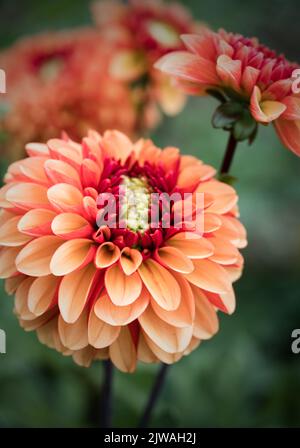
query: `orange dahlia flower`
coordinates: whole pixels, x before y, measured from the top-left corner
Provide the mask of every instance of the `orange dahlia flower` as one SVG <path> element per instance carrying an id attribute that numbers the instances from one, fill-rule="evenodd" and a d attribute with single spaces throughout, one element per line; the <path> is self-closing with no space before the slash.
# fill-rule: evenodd
<path id="1" fill-rule="evenodd" d="M 9 294 L 15 294 L 15 312 L 23 328 L 28 331 L 35 330 L 41 342 L 65 355 L 71 355 L 78 364 L 88 366 L 95 359 L 110 359 L 121 371 L 134 372 L 138 360 L 148 363 L 160 361 L 171 364 L 188 354 L 198 346 L 201 340 L 210 339 L 218 330 L 217 310 L 231 314 L 235 308 L 235 298 L 232 284 L 241 275 L 243 260 L 238 250 L 246 245 L 245 231 L 238 219 L 237 194 L 233 188 L 214 179 L 215 170 L 193 157 L 180 154 L 178 149 L 171 147 L 160 150 L 151 141 L 141 140 L 134 144 L 123 134 L 117 131 L 106 131 L 103 136 L 91 130 L 79 145 L 70 139 L 50 139 L 47 144 L 32 143 L 26 146 L 29 158 L 11 164 L 5 177 L 5 185 L 0 191 L 0 278 L 6 279 L 6 289 Z M 185 200 L 174 201 L 169 216 L 169 226 L 162 226 L 165 213 L 161 211 L 155 227 L 148 218 L 151 206 L 149 201 L 152 192 L 167 194 L 189 194 L 194 207 L 189 215 L 190 226 L 174 227 L 174 210 L 185 204 Z M 98 198 L 111 196 L 119 203 L 121 186 L 127 186 L 126 193 L 138 200 L 126 208 L 126 225 L 111 226 L 103 224 L 107 206 Z M 195 216 L 200 212 L 203 219 L 203 232 L 193 231 Z M 194 198 L 200 193 L 204 199 L 200 210 Z"/>
<path id="2" fill-rule="evenodd" d="M 187 51 L 174 52 L 161 58 L 155 66 L 163 72 L 176 78 L 178 84 L 185 92 L 196 95 L 200 95 L 209 93 L 221 99 L 222 104 L 215 115 L 213 123 L 216 127 L 222 127 L 227 130 L 232 130 L 235 140 L 254 139 L 257 123 L 267 124 L 272 122 L 283 144 L 289 149 L 299 156 L 300 152 L 300 94 L 293 91 L 293 72 L 300 69 L 298 64 L 288 62 L 283 55 L 278 55 L 273 51 L 259 43 L 256 38 L 248 39 L 238 34 L 228 33 L 222 29 L 216 33 L 204 28 L 198 35 L 194 34 L 183 35 L 182 39 Z"/>
<path id="3" fill-rule="evenodd" d="M 75 139 L 82 138 L 91 127 L 103 131 L 108 128 L 117 128 L 130 135 L 134 135 L 136 131 L 137 112 L 133 95 L 127 85 L 113 78 L 109 72 L 110 60 L 116 50 L 116 43 L 102 37 L 98 31 L 91 28 L 65 32 L 55 32 L 22 39 L 13 46 L 0 54 L 0 67 L 6 71 L 7 79 L 7 94 L 0 97 L 0 131 L 6 132 L 7 138 L 5 146 L 11 159 L 19 158 L 27 141 L 45 141 L 56 136 L 58 131 L 65 131 Z"/>
<path id="4" fill-rule="evenodd" d="M 110 70 L 113 77 L 128 82 L 137 95 L 137 103 L 141 105 L 140 109 L 141 115 L 141 129 L 145 128 L 144 119 L 146 123 L 146 130 L 150 125 L 154 126 L 160 118 L 159 107 L 167 115 L 175 115 L 181 111 L 186 101 L 186 96 L 174 87 L 168 76 L 165 76 L 153 69 L 153 64 L 162 56 L 172 51 L 184 49 L 180 38 L 180 34 L 196 32 L 197 26 L 188 11 L 178 3 L 167 3 L 157 0 L 148 0 L 144 1 L 130 0 L 126 5 L 120 1 L 103 0 L 92 3 L 92 9 L 94 20 L 102 33 L 106 33 L 110 38 L 120 42 L 120 47 L 112 59 Z"/>

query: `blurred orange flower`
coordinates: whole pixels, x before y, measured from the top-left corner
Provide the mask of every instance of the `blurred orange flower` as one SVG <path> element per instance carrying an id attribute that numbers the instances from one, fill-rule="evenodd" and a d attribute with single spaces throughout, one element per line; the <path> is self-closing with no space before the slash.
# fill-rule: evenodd
<path id="1" fill-rule="evenodd" d="M 219 124 L 226 129 L 232 125 L 237 125 L 232 129 L 237 141 L 247 138 L 253 138 L 256 130 L 256 123 L 267 124 L 273 122 L 280 139 L 285 146 L 299 156 L 300 152 L 300 94 L 293 91 L 292 87 L 294 80 L 292 75 L 299 65 L 287 61 L 283 55 L 278 55 L 273 51 L 259 43 L 256 38 L 251 39 L 221 30 L 217 33 L 204 29 L 198 34 L 190 34 L 181 36 L 187 51 L 174 52 L 162 57 L 155 66 L 164 73 L 171 75 L 177 80 L 177 85 L 187 93 L 198 95 L 210 93 L 221 98 L 225 105 L 220 106 L 219 113 L 216 118 L 216 128 Z"/>
<path id="2" fill-rule="evenodd" d="M 210 339 L 218 330 L 217 310 L 231 314 L 235 308 L 235 298 L 232 283 L 241 276 L 243 261 L 238 249 L 246 246 L 246 233 L 238 219 L 237 194 L 233 188 L 214 179 L 215 170 L 193 157 L 180 154 L 178 149 L 171 147 L 160 150 L 149 140 L 140 140 L 134 144 L 123 134 L 117 131 L 106 131 L 103 136 L 91 130 L 79 145 L 69 138 L 49 140 L 47 144 L 32 143 L 27 145 L 28 158 L 11 164 L 5 177 L 5 185 L 0 191 L 0 278 L 6 279 L 6 292 L 15 295 L 15 312 L 23 328 L 28 331 L 36 330 L 40 341 L 66 355 L 71 355 L 78 364 L 88 367 L 94 359 L 110 359 L 121 371 L 134 372 L 138 360 L 148 363 L 160 361 L 171 364 L 188 354 L 198 346 L 201 340 Z M 176 200 L 170 214 L 170 226 L 162 226 L 162 212 L 157 227 L 148 222 L 150 192 L 163 193 L 190 193 L 195 209 L 190 216 L 190 224 L 194 223 L 195 213 L 201 212 L 204 219 L 204 233 L 195 232 L 183 226 L 180 230 L 174 226 L 173 217 L 175 208 L 186 203 Z M 106 209 L 98 200 L 100 195 L 111 195 L 120 202 L 119 187 L 125 186 L 138 201 L 128 209 L 126 227 L 99 225 Z M 199 211 L 195 196 L 200 193 L 205 198 Z"/>

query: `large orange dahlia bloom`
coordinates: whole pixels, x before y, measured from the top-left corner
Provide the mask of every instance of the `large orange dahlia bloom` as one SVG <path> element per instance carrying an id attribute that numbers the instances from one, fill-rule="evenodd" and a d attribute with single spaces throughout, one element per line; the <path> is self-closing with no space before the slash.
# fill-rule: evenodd
<path id="1" fill-rule="evenodd" d="M 297 89 L 293 89 L 294 79 L 293 74 L 299 71 L 299 65 L 288 61 L 283 55 L 278 55 L 273 51 L 259 43 L 256 38 L 249 39 L 237 34 L 229 33 L 223 30 L 216 33 L 204 28 L 199 34 L 190 34 L 181 36 L 187 51 L 173 52 L 161 58 L 156 65 L 162 72 L 174 76 L 179 86 L 187 93 L 198 95 L 210 93 L 220 97 L 222 101 L 231 103 L 228 108 L 228 104 L 222 105 L 219 111 L 223 116 L 218 115 L 216 119 L 225 130 L 233 124 L 237 124 L 233 130 L 237 140 L 248 138 L 252 139 L 256 131 L 255 127 L 256 123 L 268 124 L 273 123 L 280 139 L 285 146 L 299 156 L 300 152 L 300 95 Z"/>
<path id="2" fill-rule="evenodd" d="M 140 140 L 134 144 L 123 134 L 117 131 L 106 131 L 103 136 L 91 130 L 79 145 L 70 139 L 50 139 L 47 144 L 32 143 L 26 146 L 29 157 L 11 165 L 5 177 L 5 185 L 0 191 L 1 208 L 0 225 L 0 277 L 6 280 L 6 292 L 15 295 L 15 312 L 23 328 L 28 331 L 36 330 L 40 341 L 66 355 L 71 355 L 78 364 L 88 366 L 95 359 L 110 359 L 121 371 L 134 372 L 138 360 L 148 363 L 160 361 L 173 363 L 196 348 L 202 340 L 210 339 L 218 330 L 217 310 L 232 314 L 235 307 L 235 298 L 232 284 L 241 275 L 243 260 L 238 250 L 246 245 L 246 233 L 238 219 L 237 194 L 233 188 L 215 179 L 215 170 L 194 157 L 181 155 L 178 149 L 171 147 L 161 150 L 150 141 Z M 189 193 L 195 207 L 189 216 L 190 226 L 174 227 L 173 210 L 185 203 L 185 199 L 173 203 L 170 215 L 170 226 L 162 226 L 163 212 L 155 228 L 148 221 L 150 192 L 163 193 Z M 109 194 L 120 201 L 119 187 L 125 184 L 138 202 L 128 209 L 126 226 L 101 225 L 105 207 L 98 199 Z M 195 212 L 203 215 L 203 232 L 193 231 Z M 197 194 L 202 194 L 201 210 L 195 210 L 199 203 L 194 200 Z"/>

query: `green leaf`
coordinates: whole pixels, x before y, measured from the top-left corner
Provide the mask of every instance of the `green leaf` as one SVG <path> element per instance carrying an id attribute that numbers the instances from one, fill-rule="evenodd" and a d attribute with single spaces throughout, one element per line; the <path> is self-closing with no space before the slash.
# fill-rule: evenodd
<path id="1" fill-rule="evenodd" d="M 243 107 L 241 104 L 233 102 L 226 102 L 228 103 L 221 104 L 216 110 L 212 118 L 212 124 L 214 128 L 226 128 L 226 130 L 230 130 L 232 125 L 237 121 L 243 112 Z"/>
<path id="2" fill-rule="evenodd" d="M 244 110 L 239 120 L 236 121 L 233 127 L 233 134 L 234 138 L 238 141 L 243 141 L 249 139 L 254 136 L 255 138 L 256 129 L 257 131 L 257 123 L 251 115 L 249 111 L 248 110 Z"/>

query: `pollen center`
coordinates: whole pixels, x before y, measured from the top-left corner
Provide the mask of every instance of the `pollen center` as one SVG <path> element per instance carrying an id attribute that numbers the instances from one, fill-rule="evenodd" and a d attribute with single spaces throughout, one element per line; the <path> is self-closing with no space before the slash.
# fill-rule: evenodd
<path id="1" fill-rule="evenodd" d="M 125 222 L 127 228 L 135 232 L 145 232 L 149 227 L 149 217 L 150 195 L 150 189 L 146 179 L 144 178 L 123 176 L 123 180 L 121 184 L 122 193 L 121 196 L 122 200 L 121 207 L 121 212 L 122 218 Z"/>

